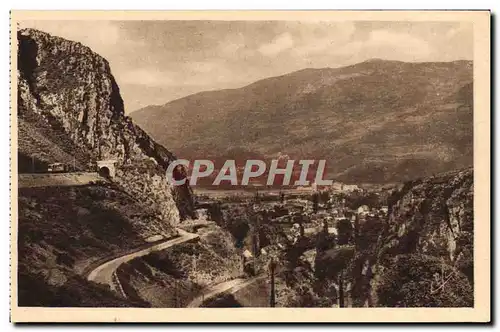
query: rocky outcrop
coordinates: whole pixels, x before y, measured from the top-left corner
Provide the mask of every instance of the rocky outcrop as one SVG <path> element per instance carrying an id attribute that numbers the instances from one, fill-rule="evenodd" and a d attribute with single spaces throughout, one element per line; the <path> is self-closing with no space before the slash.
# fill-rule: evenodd
<path id="1" fill-rule="evenodd" d="M 388 222 L 381 234 L 376 252 L 376 262 L 373 267 L 372 292 L 372 301 L 379 306 L 447 306 L 452 307 L 473 305 L 473 223 L 473 169 L 464 169 L 406 183 L 403 188 L 392 196 Z"/>
<path id="2" fill-rule="evenodd" d="M 411 254 L 415 253 L 429 255 L 442 258 L 448 263 L 452 264 L 472 257 L 465 257 L 472 254 L 473 238 L 473 169 L 448 173 L 408 183 L 398 194 L 399 198 L 391 207 L 388 223 L 384 238 L 381 239 L 384 253 L 401 254 Z"/>
<path id="3" fill-rule="evenodd" d="M 171 187 L 165 176 L 165 171 L 171 161 L 175 159 L 174 155 L 153 140 L 124 113 L 124 106 L 118 86 L 111 72 L 108 62 L 89 48 L 79 43 L 52 36 L 46 33 L 31 29 L 25 29 L 18 32 L 19 49 L 18 54 L 18 110 L 20 119 L 35 115 L 55 130 L 64 131 L 75 145 L 88 151 L 88 164 L 92 164 L 97 160 L 116 159 L 118 168 L 116 182 L 122 185 L 142 202 L 154 202 L 164 222 L 177 224 L 181 219 L 193 215 L 193 205 L 189 187 Z"/>

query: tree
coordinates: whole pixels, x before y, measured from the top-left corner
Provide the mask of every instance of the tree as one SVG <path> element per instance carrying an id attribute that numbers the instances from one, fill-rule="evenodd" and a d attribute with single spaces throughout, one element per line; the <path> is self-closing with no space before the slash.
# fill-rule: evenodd
<path id="1" fill-rule="evenodd" d="M 323 222 L 323 226 L 322 231 L 318 233 L 316 240 L 316 251 L 317 253 L 316 258 L 320 254 L 329 249 L 331 249 L 335 247 L 335 235 L 333 234 L 329 234 L 328 229 L 328 223 L 325 219 Z"/>
<path id="2" fill-rule="evenodd" d="M 312 194 L 313 210 L 314 213 L 317 213 L 319 209 L 319 196 L 317 192 L 316 192 Z"/>
<path id="3" fill-rule="evenodd" d="M 330 199 L 330 195 L 328 191 L 326 190 L 322 191 L 319 194 L 321 202 L 325 204 L 328 203 L 329 199 Z"/>
<path id="4" fill-rule="evenodd" d="M 358 232 L 356 243 L 357 248 L 362 251 L 367 250 L 372 251 L 375 249 L 378 239 L 384 228 L 384 222 L 380 217 L 376 216 L 368 216 L 362 225 L 358 225 Z"/>
<path id="5" fill-rule="evenodd" d="M 346 245 L 352 243 L 353 229 L 352 225 L 350 221 L 346 219 L 342 219 L 338 221 L 336 226 L 337 230 L 337 243 L 340 245 Z"/>
<path id="6" fill-rule="evenodd" d="M 298 224 L 299 226 L 299 235 L 300 237 L 304 237 L 305 233 L 304 224 L 304 218 L 302 214 L 303 213 L 297 213 L 294 217 L 294 222 Z"/>
<path id="7" fill-rule="evenodd" d="M 473 289 L 466 276 L 453 266 L 447 264 L 442 260 L 435 257 L 418 254 L 410 255 L 399 255 L 394 258 L 391 263 L 380 276 L 379 281 L 375 287 L 378 299 L 378 306 L 395 307 L 472 307 L 474 298 Z"/>
<path id="8" fill-rule="evenodd" d="M 317 254 L 315 264 L 315 270 L 316 278 L 324 284 L 328 284 L 327 280 L 332 280 L 336 283 L 338 291 L 339 307 L 344 306 L 344 271 L 348 269 L 355 254 L 355 246 L 345 245 L 344 246 L 333 248 Z"/>
<path id="9" fill-rule="evenodd" d="M 276 263 L 274 259 L 274 257 L 271 257 L 268 268 L 269 269 L 270 277 L 270 283 L 271 287 L 270 294 L 270 307 L 275 307 L 276 300 L 275 295 L 275 273 Z"/>
<path id="10" fill-rule="evenodd" d="M 220 202 L 216 202 L 208 205 L 207 212 L 209 219 L 214 221 L 218 224 L 221 224 L 223 221 L 223 215 L 222 211 L 221 204 Z"/>
<path id="11" fill-rule="evenodd" d="M 254 197 L 254 202 L 255 204 L 259 204 L 261 199 L 260 198 L 259 192 L 257 191 L 256 190 Z"/>
<path id="12" fill-rule="evenodd" d="M 355 245 L 357 246 L 360 244 L 359 233 L 359 216 L 357 215 L 355 215 L 354 226 L 353 232 L 354 240 Z"/>
<path id="13" fill-rule="evenodd" d="M 254 257 L 258 257 L 260 254 L 260 248 L 261 250 L 260 241 L 260 230 L 261 226 L 260 221 L 261 216 L 257 213 L 253 212 L 251 214 L 251 225 L 250 225 L 252 240 L 252 245 L 253 253 Z"/>
<path id="14" fill-rule="evenodd" d="M 344 294 L 344 285 L 343 274 L 343 270 L 341 270 L 338 275 L 338 290 L 339 288 L 338 294 L 339 301 L 338 303 L 340 308 L 345 307 Z"/>
<path id="15" fill-rule="evenodd" d="M 380 196 L 373 192 L 366 193 L 358 191 L 354 191 L 346 196 L 345 195 L 347 207 L 354 209 L 358 208 L 359 206 L 366 205 L 370 207 L 380 207 L 381 203 Z"/>

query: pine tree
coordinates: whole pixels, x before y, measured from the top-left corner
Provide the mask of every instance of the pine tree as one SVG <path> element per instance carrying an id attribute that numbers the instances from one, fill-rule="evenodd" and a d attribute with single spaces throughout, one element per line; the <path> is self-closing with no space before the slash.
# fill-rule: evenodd
<path id="1" fill-rule="evenodd" d="M 319 206 L 319 195 L 317 193 L 313 193 L 312 197 L 313 205 L 313 212 L 316 213 L 318 212 Z"/>

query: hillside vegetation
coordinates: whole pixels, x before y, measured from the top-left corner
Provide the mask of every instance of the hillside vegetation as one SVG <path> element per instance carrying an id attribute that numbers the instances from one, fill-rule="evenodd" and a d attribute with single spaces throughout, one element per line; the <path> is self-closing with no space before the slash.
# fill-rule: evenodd
<path id="1" fill-rule="evenodd" d="M 404 187 L 392 197 L 390 216 L 387 224 L 379 239 L 377 254 L 377 262 L 374 266 L 377 275 L 372 282 L 376 302 L 381 306 L 426 306 L 469 307 L 473 305 L 474 273 L 473 245 L 474 241 L 473 186 L 473 169 L 466 169 L 406 183 Z"/>
<path id="2" fill-rule="evenodd" d="M 116 176 L 111 183 L 101 181 L 88 185 L 58 186 L 47 177 L 45 187 L 32 188 L 29 183 L 18 191 L 18 290 L 19 306 L 150 306 L 147 302 L 140 300 L 123 300 L 104 286 L 86 281 L 87 273 L 105 260 L 128 252 L 146 244 L 149 237 L 168 238 L 176 235 L 175 225 L 194 214 L 190 187 L 186 185 L 173 188 L 166 179 L 165 170 L 176 156 L 153 140 L 125 114 L 124 107 L 120 92 L 107 61 L 84 45 L 32 29 L 22 29 L 17 33 L 18 51 L 18 171 L 22 173 L 47 172 L 47 165 L 58 161 L 72 166 L 73 171 L 96 171 L 96 161 L 110 159 L 116 161 Z"/>
<path id="3" fill-rule="evenodd" d="M 140 188 L 135 188 L 134 194 L 145 203 L 152 195 L 161 203 L 158 207 L 165 222 L 177 223 L 182 219 L 192 215 L 193 211 L 190 187 L 186 186 L 173 187 L 166 181 L 165 170 L 175 157 L 171 152 L 153 140 L 125 114 L 123 101 L 107 60 L 100 56 L 84 45 L 32 29 L 18 30 L 19 49 L 18 54 L 18 119 L 21 124 L 19 132 L 21 169 L 25 172 L 29 171 L 31 162 L 36 161 L 38 168 L 51 161 L 67 163 L 77 163 L 77 168 L 87 169 L 98 160 L 116 160 L 116 167 L 143 168 L 144 163 L 148 164 L 148 174 L 159 174 L 156 178 L 142 178 L 142 174 L 135 173 L 139 178 L 132 181 L 130 173 L 124 178 L 121 172 L 117 172 L 117 181 L 132 183 L 141 183 Z M 142 184 L 147 185 L 147 190 L 143 190 Z"/>
<path id="4" fill-rule="evenodd" d="M 90 186 L 67 187 L 22 188 L 19 192 L 18 254 L 19 260 L 19 305 L 49 305 L 58 301 L 59 294 L 68 291 L 57 305 L 78 306 L 92 305 L 99 306 L 105 304 L 112 306 L 118 305 L 122 306 L 128 303 L 120 299 L 116 300 L 114 294 L 104 286 L 88 283 L 85 279 L 88 272 L 102 261 L 136 248 L 144 244 L 147 237 L 160 234 L 167 238 L 176 235 L 176 231 L 168 224 L 159 222 L 154 210 L 143 205 L 130 195 L 115 186 L 103 185 L 88 185 Z M 40 291 L 39 296 L 33 296 L 33 289 Z M 128 302 L 129 306 L 142 302 Z M 77 297 L 71 296 L 78 293 Z"/>
<path id="5" fill-rule="evenodd" d="M 135 259 L 119 268 L 118 273 L 121 283 L 129 297 L 138 301 L 146 301 L 154 307 L 184 307 L 207 287 L 215 284 L 241 276 L 242 265 L 240 251 L 235 248 L 233 239 L 229 233 L 215 226 L 203 230 L 198 241 L 185 243 L 147 256 Z"/>
<path id="6" fill-rule="evenodd" d="M 472 165 L 472 110 L 473 104 L 472 61 L 460 61 L 441 63 L 408 63 L 375 59 L 354 65 L 340 68 L 306 69 L 281 76 L 265 79 L 241 88 L 198 93 L 158 106 L 149 106 L 130 114 L 133 119 L 162 144 L 167 144 L 180 157 L 204 159 L 232 158 L 236 159 L 275 158 L 280 152 L 296 159 L 326 159 L 329 177 L 350 182 L 386 182 L 403 181 Z"/>

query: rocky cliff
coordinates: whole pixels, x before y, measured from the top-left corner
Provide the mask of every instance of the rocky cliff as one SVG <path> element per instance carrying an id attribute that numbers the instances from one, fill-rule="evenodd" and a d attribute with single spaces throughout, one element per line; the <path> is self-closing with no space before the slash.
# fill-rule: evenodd
<path id="1" fill-rule="evenodd" d="M 473 299 L 473 231 L 474 227 L 473 200 L 473 169 L 464 169 L 406 183 L 402 189 L 391 197 L 388 223 L 379 240 L 377 263 L 374 268 L 376 275 L 373 284 L 376 290 L 379 304 L 387 306 L 471 306 Z"/>
<path id="2" fill-rule="evenodd" d="M 471 259 L 473 242 L 473 169 L 468 169 L 460 171 L 447 173 L 433 177 L 407 183 L 401 191 L 391 199 L 399 198 L 391 207 L 388 227 L 386 231 L 387 237 L 384 241 L 385 250 L 400 254 L 407 253 L 419 253 L 439 257 L 450 263 Z"/>
<path id="3" fill-rule="evenodd" d="M 124 115 L 124 107 L 118 86 L 111 72 L 108 62 L 89 48 L 79 43 L 52 36 L 46 33 L 31 29 L 25 29 L 18 32 L 18 78 L 18 116 L 21 134 L 27 131 L 29 138 L 20 137 L 20 163 L 23 159 L 23 153 L 31 149 L 37 159 L 43 159 L 36 147 L 30 146 L 29 142 L 40 135 L 40 131 L 44 126 L 58 132 L 64 138 L 53 139 L 55 145 L 61 144 L 58 155 L 62 158 L 76 157 L 79 168 L 88 168 L 97 160 L 116 159 L 118 168 L 116 182 L 140 200 L 156 206 L 159 216 L 164 222 L 174 224 L 193 213 L 191 194 L 189 187 L 171 187 L 165 176 L 165 171 L 170 162 L 175 159 L 174 155 L 153 140 L 129 118 Z M 67 163 L 71 160 L 52 160 Z M 61 143 L 71 144 L 69 148 Z"/>

